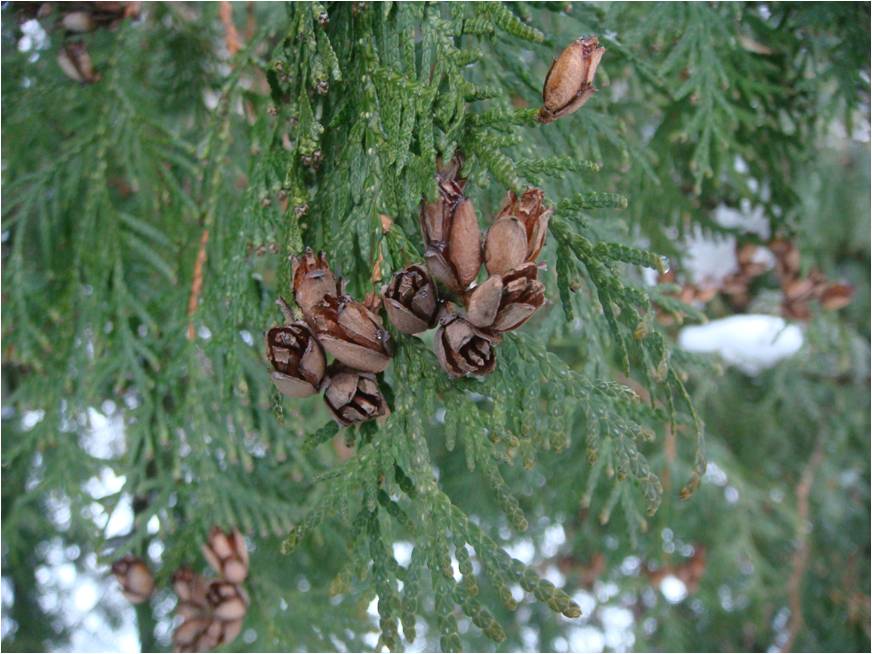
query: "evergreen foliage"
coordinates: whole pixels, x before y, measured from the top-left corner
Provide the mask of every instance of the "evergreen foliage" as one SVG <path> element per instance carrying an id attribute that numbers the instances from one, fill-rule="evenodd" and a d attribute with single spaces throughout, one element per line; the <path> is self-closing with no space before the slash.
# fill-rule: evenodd
<path id="1" fill-rule="evenodd" d="M 606 647 L 667 650 L 860 649 L 869 648 L 869 248 L 868 147 L 832 137 L 833 125 L 869 124 L 869 3 L 316 3 L 234 3 L 238 52 L 217 4 L 147 4 L 140 18 L 75 37 L 63 31 L 58 9 L 36 20 L 17 2 L 3 8 L 3 511 L 4 647 L 13 652 L 66 647 L 72 634 L 46 599 L 44 572 L 54 546 L 81 570 L 105 567 L 129 551 L 150 559 L 161 591 L 136 614 L 143 649 L 170 648 L 169 578 L 181 564 L 205 567 L 199 547 L 213 523 L 242 530 L 252 547 L 247 630 L 231 650 L 565 649 L 580 638 L 579 624 L 613 634 Z M 423 256 L 417 216 L 422 198 L 435 198 L 437 165 L 458 153 L 483 228 L 508 191 L 541 186 L 555 211 L 543 258 L 550 306 L 500 344 L 496 372 L 482 379 L 451 380 L 438 368 L 429 340 L 391 332 L 396 353 L 381 382 L 392 412 L 387 420 L 338 431 L 318 397 L 291 401 L 270 384 L 260 334 L 283 319 L 274 301 L 289 294 L 290 256 L 309 246 L 326 254 L 359 299 Z M 771 232 L 796 238 L 805 264 L 853 281 L 857 299 L 841 313 L 814 313 L 801 354 L 753 378 L 673 347 L 676 329 L 658 323 L 657 310 L 694 323 L 728 312 L 716 302 L 703 312 L 676 299 L 669 284 L 646 285 L 642 272 L 681 266 L 684 233 L 739 233 L 712 221 L 713 208 L 745 202 L 762 209 Z M 597 78 L 599 92 L 581 111 L 544 127 L 535 121 L 543 79 L 553 56 L 579 34 L 597 34 L 607 51 Z M 680 574 L 705 552 L 704 578 L 688 599 L 673 604 L 657 593 L 654 573 Z M 63 76 L 56 54 L 72 38 L 85 42 L 101 79 L 84 85 Z M 136 516 L 129 533 L 106 537 L 107 518 L 129 505 Z M 113 443 L 95 442 L 95 423 L 108 417 L 118 428 Z M 617 641 L 608 609 L 633 617 Z M 122 478 L 114 491 L 95 497 L 94 480 Z M 38 21 L 47 38 L 24 36 L 24 20 Z M 115 626 L 119 607 L 101 603 L 98 611 Z M 796 551 L 806 551 L 812 563 L 790 565 Z"/>

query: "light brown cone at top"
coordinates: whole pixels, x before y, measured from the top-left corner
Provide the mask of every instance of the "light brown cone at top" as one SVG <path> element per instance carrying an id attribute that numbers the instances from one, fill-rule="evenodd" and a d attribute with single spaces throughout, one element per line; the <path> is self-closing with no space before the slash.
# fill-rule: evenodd
<path id="1" fill-rule="evenodd" d="M 202 546 L 203 553 L 212 568 L 224 579 L 235 584 L 240 583 L 247 578 L 249 558 L 246 544 L 240 532 L 236 529 L 226 532 L 215 525 L 210 531 L 207 543 Z"/>
<path id="2" fill-rule="evenodd" d="M 572 113 L 585 104 L 596 92 L 593 83 L 594 76 L 605 51 L 600 45 L 596 36 L 578 38 L 574 41 L 554 60 L 543 85 L 543 105 L 538 116 L 539 121 L 545 124 Z"/>

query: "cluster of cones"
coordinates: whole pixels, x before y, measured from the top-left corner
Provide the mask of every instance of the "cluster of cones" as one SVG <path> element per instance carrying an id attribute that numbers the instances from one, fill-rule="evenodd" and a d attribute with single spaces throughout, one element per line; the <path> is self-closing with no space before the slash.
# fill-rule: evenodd
<path id="1" fill-rule="evenodd" d="M 90 84 L 99 80 L 100 76 L 94 67 L 86 45 L 78 35 L 101 29 L 114 29 L 122 21 L 129 18 L 134 19 L 139 16 L 141 9 L 141 2 L 133 2 L 96 1 L 97 2 L 49 2 L 15 3 L 22 5 L 22 12 L 28 17 L 51 20 L 55 17 L 55 25 L 62 29 L 68 37 L 58 53 L 58 64 L 63 72 L 72 79 L 83 84 Z"/>
<path id="2" fill-rule="evenodd" d="M 186 567 L 179 568 L 173 575 L 172 584 L 178 598 L 176 613 L 182 620 L 172 635 L 174 648 L 176 652 L 203 652 L 231 642 L 239 635 L 250 601 L 241 584 L 247 578 L 249 560 L 246 545 L 240 532 L 236 529 L 226 532 L 217 527 L 212 527 L 207 541 L 202 547 L 203 554 L 212 568 L 218 573 L 218 579 L 209 579 Z M 123 595 L 134 604 L 142 603 L 152 595 L 155 587 L 154 577 L 146 563 L 140 558 L 129 555 L 113 563 L 112 571 L 121 586 Z"/>
<path id="3" fill-rule="evenodd" d="M 552 210 L 546 207 L 542 190 L 530 188 L 519 197 L 511 191 L 483 238 L 473 205 L 463 194 L 465 181 L 459 175 L 461 163 L 459 156 L 437 174 L 439 197 L 432 203 L 423 202 L 419 219 L 425 247 L 425 262 L 400 269 L 381 290 L 381 297 L 372 295 L 363 303 L 345 293 L 345 284 L 331 272 L 324 253 L 316 254 L 310 249 L 292 260 L 292 290 L 303 317 L 299 320 L 284 300 L 278 300 L 287 320 L 285 325 L 273 327 L 266 334 L 267 355 L 273 369 L 271 378 L 280 392 L 291 397 L 304 397 L 320 391 L 338 424 L 347 426 L 385 415 L 388 410 L 375 375 L 385 370 L 391 359 L 390 338 L 378 313 L 382 303 L 394 328 L 405 334 L 417 334 L 435 327 L 434 351 L 442 368 L 451 376 L 486 375 L 495 369 L 496 347 L 502 335 L 523 325 L 544 303 L 544 291 L 535 262 L 543 247 Z M 476 282 L 483 264 L 489 276 L 481 284 Z M 325 352 L 336 360 L 328 367 Z"/>
<path id="4" fill-rule="evenodd" d="M 210 531 L 207 543 L 202 546 L 203 553 L 209 564 L 218 574 L 219 578 L 210 580 L 185 567 L 178 569 L 173 576 L 173 587 L 179 599 L 175 613 L 183 620 L 173 633 L 174 650 L 178 652 L 203 652 L 231 642 L 239 635 L 249 603 L 248 596 L 241 584 L 247 578 L 249 560 L 246 545 L 240 532 L 236 529 L 226 532 L 214 526 Z"/>
<path id="5" fill-rule="evenodd" d="M 794 242 L 784 239 L 774 239 L 766 246 L 747 243 L 736 247 L 737 270 L 724 278 L 720 284 L 702 287 L 691 283 L 684 284 L 678 295 L 679 299 L 687 304 L 706 304 L 719 294 L 723 295 L 734 309 L 742 312 L 751 302 L 753 280 L 765 274 L 772 266 L 770 262 L 774 257 L 774 271 L 782 291 L 783 298 L 781 307 L 784 317 L 797 320 L 808 320 L 812 314 L 812 303 L 817 301 L 823 310 L 832 311 L 846 307 L 853 300 L 854 288 L 848 282 L 828 280 L 820 270 L 813 268 L 804 276 L 801 271 L 799 250 Z M 671 271 L 660 276 L 659 282 L 674 283 L 676 274 Z M 661 321 L 668 321 L 669 317 L 661 313 Z"/>

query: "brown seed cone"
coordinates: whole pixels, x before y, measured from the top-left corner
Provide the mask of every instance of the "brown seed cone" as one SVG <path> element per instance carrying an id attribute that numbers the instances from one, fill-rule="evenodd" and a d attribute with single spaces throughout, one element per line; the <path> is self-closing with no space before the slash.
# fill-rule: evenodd
<path id="1" fill-rule="evenodd" d="M 59 50 L 57 61 L 63 72 L 70 78 L 83 84 L 90 84 L 98 81 L 101 77 L 94 69 L 91 58 L 85 44 L 80 42 L 69 42 Z"/>
<path id="2" fill-rule="evenodd" d="M 322 346 L 339 361 L 352 368 L 369 372 L 382 372 L 390 362 L 391 353 L 388 333 L 384 328 L 380 318 L 363 304 L 348 296 L 334 297 L 329 295 L 324 297 L 320 303 L 312 309 L 307 319 Z"/>
<path id="3" fill-rule="evenodd" d="M 756 259 L 757 254 L 762 248 L 754 243 L 747 243 L 737 248 L 737 261 L 742 275 L 750 279 L 764 274 L 768 269 L 766 264 Z"/>
<path id="4" fill-rule="evenodd" d="M 467 320 L 476 327 L 500 333 L 516 329 L 526 322 L 544 303 L 544 285 L 537 280 L 537 266 L 532 263 L 527 263 L 501 276 L 494 275 L 467 296 Z"/>
<path id="5" fill-rule="evenodd" d="M 210 582 L 206 596 L 208 604 L 214 618 L 226 622 L 241 620 L 246 614 L 249 602 L 248 597 L 243 588 L 237 584 L 223 580 Z"/>
<path id="6" fill-rule="evenodd" d="M 172 639 L 175 652 L 184 652 L 207 651 L 212 648 L 205 643 L 201 639 L 210 628 L 215 621 L 208 617 L 203 616 L 201 617 L 193 617 L 185 619 L 175 630 Z"/>
<path id="7" fill-rule="evenodd" d="M 549 208 L 544 205 L 544 192 L 540 189 L 532 187 L 523 192 L 520 198 L 512 191 L 508 192 L 502 206 L 496 218 L 498 220 L 509 217 L 516 217 L 524 227 L 526 239 L 526 250 L 524 262 L 532 262 L 537 259 L 545 242 L 547 234 L 548 224 L 553 213 L 553 208 Z"/>
<path id="8" fill-rule="evenodd" d="M 594 76 L 605 51 L 600 45 L 596 36 L 576 39 L 554 60 L 543 85 L 543 104 L 538 117 L 540 122 L 547 124 L 563 116 L 571 114 L 585 104 L 596 91 L 593 85 Z"/>
<path id="9" fill-rule="evenodd" d="M 425 259 L 429 270 L 434 279 L 453 292 L 462 292 L 477 277 L 481 264 L 481 236 L 473 204 L 462 195 L 463 182 L 456 177 L 460 162 L 455 161 L 449 168 L 437 175 L 439 183 L 439 196 L 435 202 L 421 204 L 420 223 L 425 246 Z"/>
<path id="10" fill-rule="evenodd" d="M 527 256 L 527 240 L 524 225 L 515 216 L 508 216 L 498 219 L 488 230 L 485 240 L 484 252 L 486 269 L 490 275 L 501 275 L 521 265 Z"/>
<path id="11" fill-rule="evenodd" d="M 138 604 L 147 600 L 151 595 L 155 586 L 153 575 L 145 562 L 141 559 L 132 555 L 128 555 L 113 563 L 111 570 L 121 586 L 123 595 L 133 604 Z"/>
<path id="12" fill-rule="evenodd" d="M 321 252 L 316 256 L 311 248 L 307 248 L 301 257 L 292 257 L 292 282 L 294 297 L 307 319 L 309 312 L 327 296 L 337 297 L 341 294 L 341 283 L 330 270 L 325 254 Z"/>
<path id="13" fill-rule="evenodd" d="M 355 370 L 341 364 L 334 363 L 330 366 L 324 386 L 324 399 L 335 419 L 342 427 L 364 422 L 388 414 L 389 410 L 386 402 L 379 388 L 375 374 Z"/>
<path id="14" fill-rule="evenodd" d="M 272 327 L 266 334 L 266 342 L 267 356 L 273 368 L 272 377 L 273 382 L 280 392 L 291 397 L 304 397 L 316 393 L 325 373 L 326 361 L 322 348 L 315 338 L 310 329 L 304 322 L 299 321 L 285 326 Z"/>
<path id="15" fill-rule="evenodd" d="M 459 314 L 453 306 L 449 305 L 440 311 L 439 326 L 434 337 L 434 352 L 442 368 L 451 376 L 455 378 L 467 375 L 486 375 L 494 370 L 496 359 L 495 344 L 500 339 L 497 335 L 480 330 Z"/>
<path id="16" fill-rule="evenodd" d="M 791 279 L 799 275 L 801 262 L 799 250 L 793 242 L 781 238 L 772 240 L 769 244 L 770 249 L 776 258 L 776 273 L 781 280 Z"/>
<path id="17" fill-rule="evenodd" d="M 83 33 L 92 31 L 97 26 L 89 11 L 72 11 L 64 15 L 61 20 L 61 24 L 63 28 L 71 32 Z"/>
<path id="18" fill-rule="evenodd" d="M 218 526 L 213 526 L 209 533 L 208 540 L 202 547 L 203 554 L 213 569 L 227 581 L 236 584 L 241 583 L 247 577 L 249 560 L 247 548 L 242 534 L 235 528 L 227 532 L 222 531 Z"/>
<path id="19" fill-rule="evenodd" d="M 438 297 L 435 285 L 425 270 L 420 265 L 412 265 L 394 274 L 390 282 L 382 288 L 383 305 L 391 322 L 401 333 L 416 334 L 425 331 L 434 325 L 438 304 Z"/>
<path id="20" fill-rule="evenodd" d="M 185 603 L 202 611 L 208 608 L 206 597 L 206 593 L 208 588 L 208 581 L 202 576 L 194 572 L 189 568 L 185 567 L 181 567 L 174 572 L 172 579 L 173 588 L 181 603 Z"/>
<path id="21" fill-rule="evenodd" d="M 820 290 L 820 302 L 823 308 L 831 311 L 840 309 L 845 307 L 852 301 L 854 294 L 854 286 L 846 282 L 834 282 L 826 285 Z"/>

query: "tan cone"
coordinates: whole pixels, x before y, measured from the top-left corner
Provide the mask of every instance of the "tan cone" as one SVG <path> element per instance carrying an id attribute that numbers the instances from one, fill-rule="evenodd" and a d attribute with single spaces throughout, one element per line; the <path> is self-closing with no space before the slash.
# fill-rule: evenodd
<path id="1" fill-rule="evenodd" d="M 132 555 L 128 555 L 113 563 L 111 570 L 121 586 L 123 595 L 133 604 L 138 604 L 147 600 L 151 595 L 155 586 L 154 578 L 148 566 L 141 558 Z"/>
<path id="2" fill-rule="evenodd" d="M 203 554 L 213 569 L 225 580 L 235 584 L 241 583 L 247 577 L 249 560 L 247 548 L 242 534 L 236 529 L 226 532 L 222 531 L 219 527 L 213 526 L 209 533 L 208 541 L 202 547 Z"/>
<path id="3" fill-rule="evenodd" d="M 540 123 L 549 123 L 561 117 L 571 114 L 585 104 L 596 92 L 592 82 L 605 50 L 600 45 L 596 36 L 576 39 L 556 58 L 548 72 L 543 87 L 543 105 L 539 114 Z"/>

